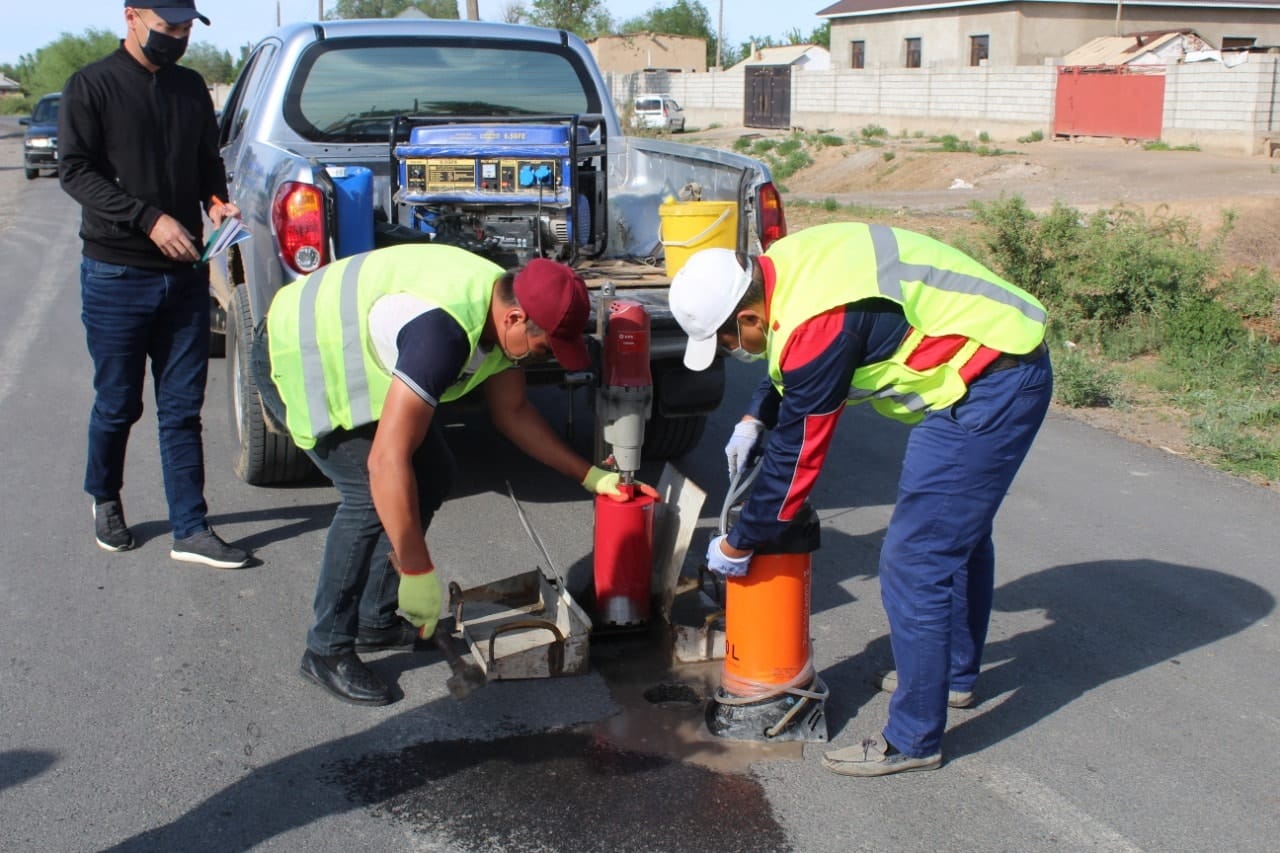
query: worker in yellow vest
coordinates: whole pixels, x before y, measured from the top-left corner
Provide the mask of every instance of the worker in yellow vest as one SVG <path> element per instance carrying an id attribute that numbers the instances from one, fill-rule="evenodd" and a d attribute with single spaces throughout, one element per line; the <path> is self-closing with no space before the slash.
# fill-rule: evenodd
<path id="1" fill-rule="evenodd" d="M 826 753 L 824 765 L 833 772 L 859 777 L 939 768 L 948 707 L 970 707 L 990 615 L 994 585 L 993 519 L 1045 416 L 1052 393 L 1052 371 L 1044 338 L 1047 314 L 1039 301 L 959 251 L 915 232 L 856 223 L 815 226 L 778 240 L 762 255 L 751 257 L 724 249 L 709 249 L 693 254 L 675 277 L 669 294 L 672 311 L 689 338 L 684 360 L 690 370 L 706 369 L 720 347 L 739 360 L 766 362 L 767 372 L 726 448 L 731 479 L 764 443 L 757 479 L 732 531 L 710 540 L 707 567 L 730 577 L 747 573 L 754 547 L 775 538 L 807 500 L 828 453 L 839 417 L 847 405 L 866 402 L 885 416 L 916 425 L 908 440 L 895 508 L 880 555 L 879 573 L 896 669 L 878 674 L 876 685 L 893 693 L 882 738 Z"/>
<path id="2" fill-rule="evenodd" d="M 569 372 L 591 366 L 584 335 L 591 306 L 584 282 L 569 266 L 537 258 L 515 273 L 457 247 L 418 244 L 385 248 L 339 260 L 282 288 L 275 296 L 256 344 L 255 365 L 264 406 L 339 490 L 341 500 L 328 531 L 301 673 L 343 701 L 378 706 L 394 700 L 389 687 L 361 661 L 357 652 L 412 648 L 433 633 L 442 604 L 441 587 L 424 534 L 449 490 L 455 464 L 435 415 L 437 407 L 482 386 L 495 427 L 527 454 L 596 493 L 626 499 L 618 487 L 619 475 L 590 464 L 563 442 L 527 399 L 525 377 L 518 365 L 553 357 Z"/>

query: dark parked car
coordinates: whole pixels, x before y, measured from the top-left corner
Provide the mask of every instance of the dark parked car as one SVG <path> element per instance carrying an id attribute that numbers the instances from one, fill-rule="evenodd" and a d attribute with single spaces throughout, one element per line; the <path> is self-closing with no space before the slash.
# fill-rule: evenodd
<path id="1" fill-rule="evenodd" d="M 57 128 L 60 93 L 45 95 L 39 99 L 30 118 L 21 118 L 20 123 L 27 127 L 24 139 L 24 164 L 25 174 L 28 179 L 35 179 L 39 174 L 41 169 L 57 170 Z"/>

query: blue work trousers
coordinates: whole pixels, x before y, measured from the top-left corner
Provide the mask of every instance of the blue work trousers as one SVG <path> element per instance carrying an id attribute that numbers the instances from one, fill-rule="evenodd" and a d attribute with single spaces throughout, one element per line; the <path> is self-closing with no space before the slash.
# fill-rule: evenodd
<path id="1" fill-rule="evenodd" d="M 327 533 L 314 603 L 314 623 L 307 635 L 307 647 L 316 654 L 327 656 L 352 651 L 359 627 L 384 628 L 395 624 L 398 601 L 398 576 L 389 564 L 390 544 L 373 504 L 367 462 L 377 426 L 369 425 L 352 430 L 339 430 L 323 437 L 306 453 L 338 489 L 340 501 Z M 417 485 L 419 514 L 424 532 L 447 495 L 454 477 L 454 459 L 439 425 L 434 422 L 412 460 Z"/>
<path id="2" fill-rule="evenodd" d="M 93 362 L 95 398 L 89 421 L 84 489 L 97 500 L 118 498 L 123 484 L 126 448 L 132 426 L 142 416 L 145 369 L 150 358 L 159 433 L 160 460 L 174 538 L 180 539 L 207 528 L 201 412 L 205 396 L 210 332 L 210 300 L 207 268 L 180 267 L 166 272 L 103 262 L 84 257 L 81 268 L 82 314 L 88 350 Z"/>
<path id="3" fill-rule="evenodd" d="M 887 613 L 898 684 L 890 703 L 884 738 L 904 754 L 923 758 L 939 752 L 946 723 L 948 691 L 971 691 L 978 673 L 992 608 L 994 573 L 993 519 L 1045 416 L 1052 396 L 1052 369 L 1048 356 L 977 378 L 961 401 L 947 409 L 929 413 L 912 431 L 907 444 L 896 503 L 881 554 L 879 569 L 883 605 Z"/>

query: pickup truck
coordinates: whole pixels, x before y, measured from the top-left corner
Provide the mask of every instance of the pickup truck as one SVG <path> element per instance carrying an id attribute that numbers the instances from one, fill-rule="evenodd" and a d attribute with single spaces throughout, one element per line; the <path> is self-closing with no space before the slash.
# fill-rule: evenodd
<path id="1" fill-rule="evenodd" d="M 301 23 L 282 27 L 256 44 L 229 96 L 220 119 L 220 145 L 232 195 L 252 236 L 210 265 L 216 354 L 225 349 L 231 421 L 238 439 L 237 475 L 260 486 L 299 480 L 311 470 L 308 458 L 264 421 L 249 358 L 252 334 L 280 287 L 336 258 L 377 247 L 416 241 L 443 242 L 468 248 L 510 269 L 541 255 L 573 265 L 594 290 L 643 304 L 649 312 L 653 400 L 644 438 L 645 458 L 673 458 L 694 447 L 724 390 L 723 366 L 695 375 L 681 366 L 684 337 L 668 311 L 660 206 L 679 198 L 726 202 L 738 216 L 728 241 L 741 251 L 758 251 L 786 233 L 781 199 L 765 165 L 731 152 L 624 133 L 604 79 L 585 43 L 570 32 L 469 21 L 387 19 Z M 591 380 L 568 376 L 553 363 L 530 372 L 530 383 L 571 387 Z"/>

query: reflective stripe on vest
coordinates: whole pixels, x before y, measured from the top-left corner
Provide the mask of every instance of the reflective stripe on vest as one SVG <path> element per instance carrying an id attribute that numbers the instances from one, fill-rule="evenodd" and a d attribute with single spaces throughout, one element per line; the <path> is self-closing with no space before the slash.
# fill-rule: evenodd
<path id="1" fill-rule="evenodd" d="M 965 254 L 922 235 L 882 226 L 853 223 L 836 223 L 807 229 L 776 241 L 766 253 L 778 273 L 769 307 L 769 374 L 778 393 L 784 393 L 780 360 L 790 335 L 805 321 L 833 308 L 867 299 L 884 298 L 899 304 L 912 330 L 888 358 L 856 368 L 847 398 L 850 403 L 869 402 L 880 414 L 910 423 L 918 421 L 925 411 L 948 406 L 963 395 L 968 387 L 959 370 L 983 347 L 1011 353 L 1029 352 L 1043 340 L 1046 316 L 1043 306 L 1031 295 L 1005 281 Z M 966 341 L 941 363 L 913 368 L 907 362 L 923 339 L 955 335 Z"/>
<path id="2" fill-rule="evenodd" d="M 903 281 L 917 281 L 939 290 L 982 297 L 1012 307 L 1034 322 L 1044 324 L 1047 319 L 1045 309 L 1028 294 L 1007 290 L 986 279 L 932 266 L 905 263 L 900 259 L 897 235 L 892 227 L 869 225 L 870 237 L 875 251 L 878 286 L 882 295 L 899 303 L 904 301 Z"/>
<path id="3" fill-rule="evenodd" d="M 480 336 L 488 316 L 494 282 L 502 275 L 502 267 L 456 247 L 403 245 L 354 256 L 335 262 L 279 290 L 267 315 L 272 378 L 286 407 L 286 423 L 295 442 L 304 450 L 313 447 L 317 439 L 339 428 L 352 429 L 378 420 L 391 385 L 393 365 L 382 365 L 367 331 L 369 313 L 378 298 L 395 293 L 408 293 L 445 311 L 464 329 L 473 355 L 461 366 L 457 379 L 441 396 L 441 403 L 456 399 L 511 364 L 497 346 L 473 369 Z"/>

